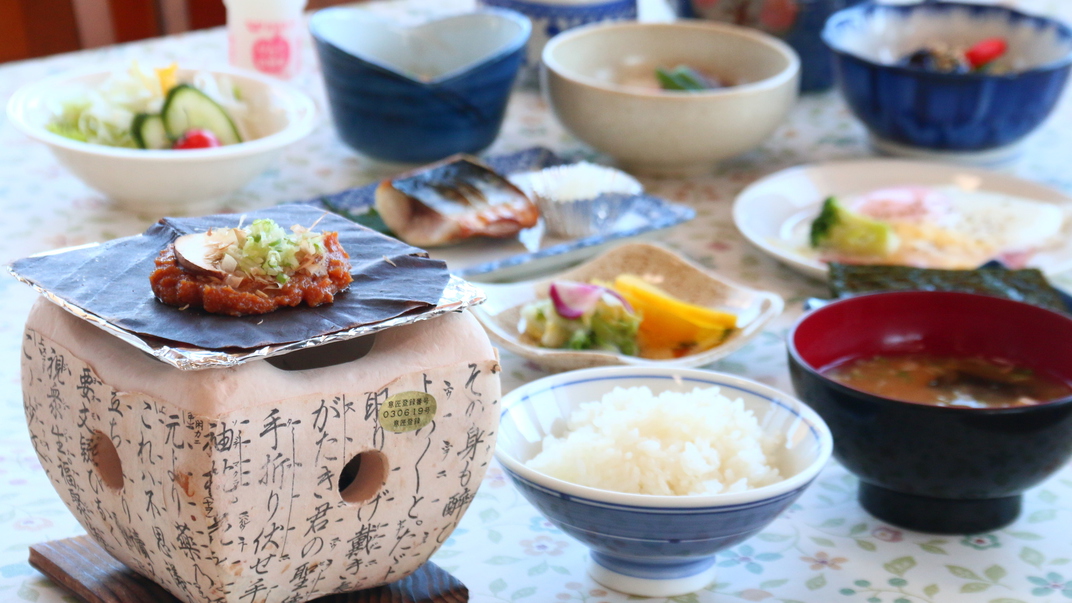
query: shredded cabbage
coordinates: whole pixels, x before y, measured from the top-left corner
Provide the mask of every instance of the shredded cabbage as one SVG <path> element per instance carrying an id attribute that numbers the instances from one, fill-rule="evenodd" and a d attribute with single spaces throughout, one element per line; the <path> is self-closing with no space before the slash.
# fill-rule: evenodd
<path id="1" fill-rule="evenodd" d="M 50 105 L 54 118 L 45 126 L 49 131 L 79 141 L 117 147 L 138 148 L 130 130 L 134 117 L 139 113 L 160 113 L 168 92 L 177 82 L 174 75 L 178 65 L 150 70 L 142 67 L 135 61 L 128 70 L 110 75 L 104 82 L 93 88 L 85 87 L 69 91 L 62 97 L 55 99 Z M 189 83 L 217 102 L 229 115 L 238 128 L 243 139 L 248 139 L 245 124 L 249 111 L 230 78 L 224 75 L 217 76 L 204 72 L 196 72 Z"/>

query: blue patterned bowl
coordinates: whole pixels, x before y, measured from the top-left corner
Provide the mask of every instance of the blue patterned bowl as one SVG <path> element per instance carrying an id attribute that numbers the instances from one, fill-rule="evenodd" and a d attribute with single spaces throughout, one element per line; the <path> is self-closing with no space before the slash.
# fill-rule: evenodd
<path id="1" fill-rule="evenodd" d="M 637 0 L 479 0 L 481 5 L 513 10 L 525 15 L 532 21 L 533 31 L 528 43 L 524 66 L 533 73 L 540 65 L 542 49 L 551 38 L 566 30 L 591 23 L 602 21 L 635 20 L 638 15 Z"/>
<path id="2" fill-rule="evenodd" d="M 801 63 L 801 92 L 807 92 L 827 90 L 833 86 L 833 63 L 830 51 L 821 39 L 821 32 L 826 21 L 832 13 L 860 2 L 860 0 L 736 0 L 730 1 L 692 0 L 677 0 L 677 13 L 682 17 L 711 19 L 759 29 L 782 39 L 798 53 Z"/>
<path id="3" fill-rule="evenodd" d="M 588 571 L 595 580 L 610 588 L 635 595 L 669 597 L 698 590 L 713 581 L 716 552 L 736 545 L 758 533 L 792 503 L 816 477 L 832 453 L 832 440 L 829 430 L 816 413 L 795 398 L 767 386 L 735 376 L 696 369 L 617 367 L 579 370 L 546 377 L 504 395 L 496 456 L 521 493 L 555 525 L 590 548 Z M 528 468 L 524 463 L 540 452 L 542 439 L 549 434 L 561 434 L 568 416 L 582 403 L 597 400 L 615 387 L 648 386 L 656 394 L 668 390 L 681 391 L 718 386 L 728 398 L 742 398 L 746 407 L 754 412 L 766 432 L 786 435 L 787 444 L 776 461 L 786 480 L 744 492 L 696 496 L 655 496 L 612 492 L 565 482 Z"/>
<path id="4" fill-rule="evenodd" d="M 980 153 L 999 159 L 1014 153 L 1014 145 L 1037 127 L 1051 113 L 1067 81 L 1072 59 L 1072 29 L 1060 22 L 998 6 L 941 2 L 906 5 L 885 5 L 868 2 L 835 13 L 824 27 L 823 38 L 834 54 L 837 84 L 855 115 L 868 127 L 878 150 L 905 155 L 936 155 L 957 159 Z M 990 37 L 1004 37 L 1010 46 L 1006 56 L 1012 70 L 1005 74 L 974 73 L 960 74 L 929 72 L 893 64 L 902 57 L 926 45 L 938 42 L 965 47 Z"/>
<path id="5" fill-rule="evenodd" d="M 476 153 L 490 145 L 500 130 L 509 94 L 524 54 L 531 27 L 527 18 L 510 10 L 488 9 L 441 19 L 408 28 L 399 27 L 357 7 L 339 7 L 317 11 L 309 22 L 319 56 L 334 124 L 344 142 L 359 152 L 382 161 L 416 163 L 433 161 L 459 152 Z"/>

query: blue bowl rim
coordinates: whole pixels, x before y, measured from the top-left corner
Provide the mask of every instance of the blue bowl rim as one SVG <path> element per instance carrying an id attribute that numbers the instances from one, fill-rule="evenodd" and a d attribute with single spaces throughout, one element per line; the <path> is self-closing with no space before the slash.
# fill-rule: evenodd
<path id="1" fill-rule="evenodd" d="M 828 377 L 821 372 L 819 367 L 814 367 L 801 356 L 795 344 L 795 337 L 799 328 L 813 316 L 825 311 L 835 311 L 861 297 L 880 296 L 948 295 L 968 300 L 972 298 L 984 298 L 995 299 L 1051 313 L 1065 320 L 1072 320 L 1072 317 L 1041 307 L 1014 300 L 974 293 L 947 291 L 892 291 L 868 293 L 835 300 L 811 311 L 805 313 L 796 320 L 787 333 L 786 338 L 787 352 L 793 363 L 840 394 L 865 399 L 875 404 L 906 409 L 913 409 L 918 412 L 953 416 L 958 415 L 983 417 L 1020 415 L 1072 404 L 1072 395 L 1040 404 L 1027 406 L 983 408 L 949 407 L 918 403 L 889 398 L 847 386 Z"/>
<path id="2" fill-rule="evenodd" d="M 736 375 L 701 369 L 662 367 L 642 368 L 627 366 L 582 369 L 545 377 L 524 385 L 503 396 L 500 418 L 505 418 L 513 407 L 521 405 L 534 396 L 555 388 L 589 381 L 645 378 L 682 380 L 745 391 L 778 406 L 795 415 L 805 423 L 817 441 L 818 451 L 814 460 L 799 472 L 772 484 L 739 492 L 703 495 L 650 495 L 610 491 L 576 484 L 555 478 L 525 466 L 523 462 L 497 445 L 495 455 L 508 474 L 516 474 L 546 490 L 608 507 L 636 509 L 707 509 L 711 511 L 724 511 L 743 504 L 747 506 L 779 498 L 787 492 L 796 492 L 812 482 L 827 463 L 833 451 L 833 438 L 825 422 L 811 407 L 781 390 Z"/>
<path id="3" fill-rule="evenodd" d="M 468 17 L 474 14 L 484 14 L 495 15 L 520 25 L 522 29 L 515 38 L 498 50 L 478 61 L 445 73 L 437 77 L 426 80 L 417 79 L 406 73 L 392 68 L 376 60 L 356 55 L 339 47 L 322 36 L 317 30 L 318 22 L 330 17 L 332 13 L 363 12 L 369 12 L 359 7 L 349 6 L 336 6 L 322 9 L 313 13 L 308 22 L 310 33 L 315 40 L 382 73 L 401 78 L 421 87 L 432 88 L 442 86 L 456 79 L 461 78 L 485 65 L 495 62 L 524 49 L 531 35 L 532 25 L 530 18 L 516 11 L 494 7 L 483 7 L 467 12 L 428 19 L 412 25 L 399 26 L 401 30 L 406 30 L 448 20 Z M 394 23 L 385 18 L 385 23 Z"/>
<path id="4" fill-rule="evenodd" d="M 965 10 L 977 13 L 1001 13 L 1019 20 L 1031 21 L 1040 26 L 1051 27 L 1060 31 L 1063 36 L 1072 39 L 1072 27 L 1058 20 L 1039 15 L 1034 15 L 1001 5 L 976 4 L 964 2 L 924 0 L 914 4 L 885 4 L 870 0 L 837 11 L 828 18 L 821 33 L 822 42 L 836 55 L 853 59 L 867 65 L 902 74 L 952 82 L 996 80 L 1013 80 L 1030 75 L 1047 73 L 1069 68 L 1072 64 L 1072 48 L 1063 57 L 1030 69 L 1001 74 L 979 73 L 955 73 L 933 72 L 911 67 L 877 62 L 860 56 L 838 46 L 832 29 L 841 21 L 868 10 L 894 11 L 903 13 L 936 9 L 943 10 Z"/>
<path id="5" fill-rule="evenodd" d="M 627 9 L 631 6 L 633 14 L 637 11 L 636 0 L 604 0 L 574 4 L 562 3 L 550 4 L 542 0 L 482 0 L 481 5 L 515 10 L 533 18 L 583 17 L 594 12 L 604 12 L 611 8 L 618 9 Z"/>

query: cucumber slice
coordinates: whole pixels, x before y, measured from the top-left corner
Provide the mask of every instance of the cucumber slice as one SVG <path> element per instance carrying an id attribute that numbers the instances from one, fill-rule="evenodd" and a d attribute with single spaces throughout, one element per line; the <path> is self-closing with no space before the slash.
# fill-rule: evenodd
<path id="1" fill-rule="evenodd" d="M 177 139 L 190 129 L 206 129 L 214 133 L 222 145 L 236 144 L 243 141 L 236 126 L 224 109 L 212 99 L 196 88 L 186 84 L 180 84 L 170 89 L 161 113 L 166 130 L 171 138 Z"/>
<path id="2" fill-rule="evenodd" d="M 168 135 L 161 115 L 157 114 L 138 113 L 134 118 L 131 128 L 132 137 L 140 149 L 166 149 L 171 148 L 173 141 Z"/>

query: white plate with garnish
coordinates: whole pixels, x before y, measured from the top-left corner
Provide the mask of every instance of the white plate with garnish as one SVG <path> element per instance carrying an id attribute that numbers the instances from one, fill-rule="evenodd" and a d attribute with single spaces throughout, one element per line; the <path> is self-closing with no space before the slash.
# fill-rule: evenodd
<path id="1" fill-rule="evenodd" d="M 762 251 L 806 275 L 826 279 L 828 262 L 908 265 L 926 268 L 974 268 L 995 259 L 1013 268 L 1025 267 L 1038 268 L 1049 276 L 1072 268 L 1072 198 L 1060 191 L 1013 176 L 955 165 L 898 160 L 861 160 L 798 166 L 772 174 L 750 185 L 737 196 L 733 212 L 735 225 L 746 238 Z M 812 225 L 829 197 L 837 198 L 841 206 L 870 220 L 860 237 L 848 237 L 858 243 L 861 238 L 866 242 L 848 252 L 830 236 L 820 237 L 820 249 L 811 246 Z"/>
<path id="2" fill-rule="evenodd" d="M 693 367 L 705 365 L 720 359 L 743 347 L 784 310 L 784 302 L 778 295 L 745 287 L 727 280 L 661 246 L 645 243 L 621 244 L 585 263 L 551 278 L 512 284 L 481 284 L 488 301 L 472 309 L 494 342 L 551 372 L 598 366 L 619 365 Z M 526 323 L 533 313 L 525 308 L 542 306 L 545 312 L 557 312 L 550 300 L 552 283 L 590 283 L 594 281 L 616 290 L 612 296 L 632 300 L 631 310 L 642 317 L 638 330 L 633 332 L 637 348 L 633 354 L 607 349 L 570 349 L 559 347 L 545 347 L 533 336 Z M 653 287 L 677 301 L 668 301 L 663 297 L 649 297 Z M 593 326 L 596 320 L 590 312 L 581 320 Z M 719 322 L 724 318 L 732 319 L 732 325 Z M 619 326 L 616 322 L 608 328 L 612 332 Z M 618 303 L 607 298 L 610 307 Z M 719 333 L 716 324 L 725 326 Z"/>

